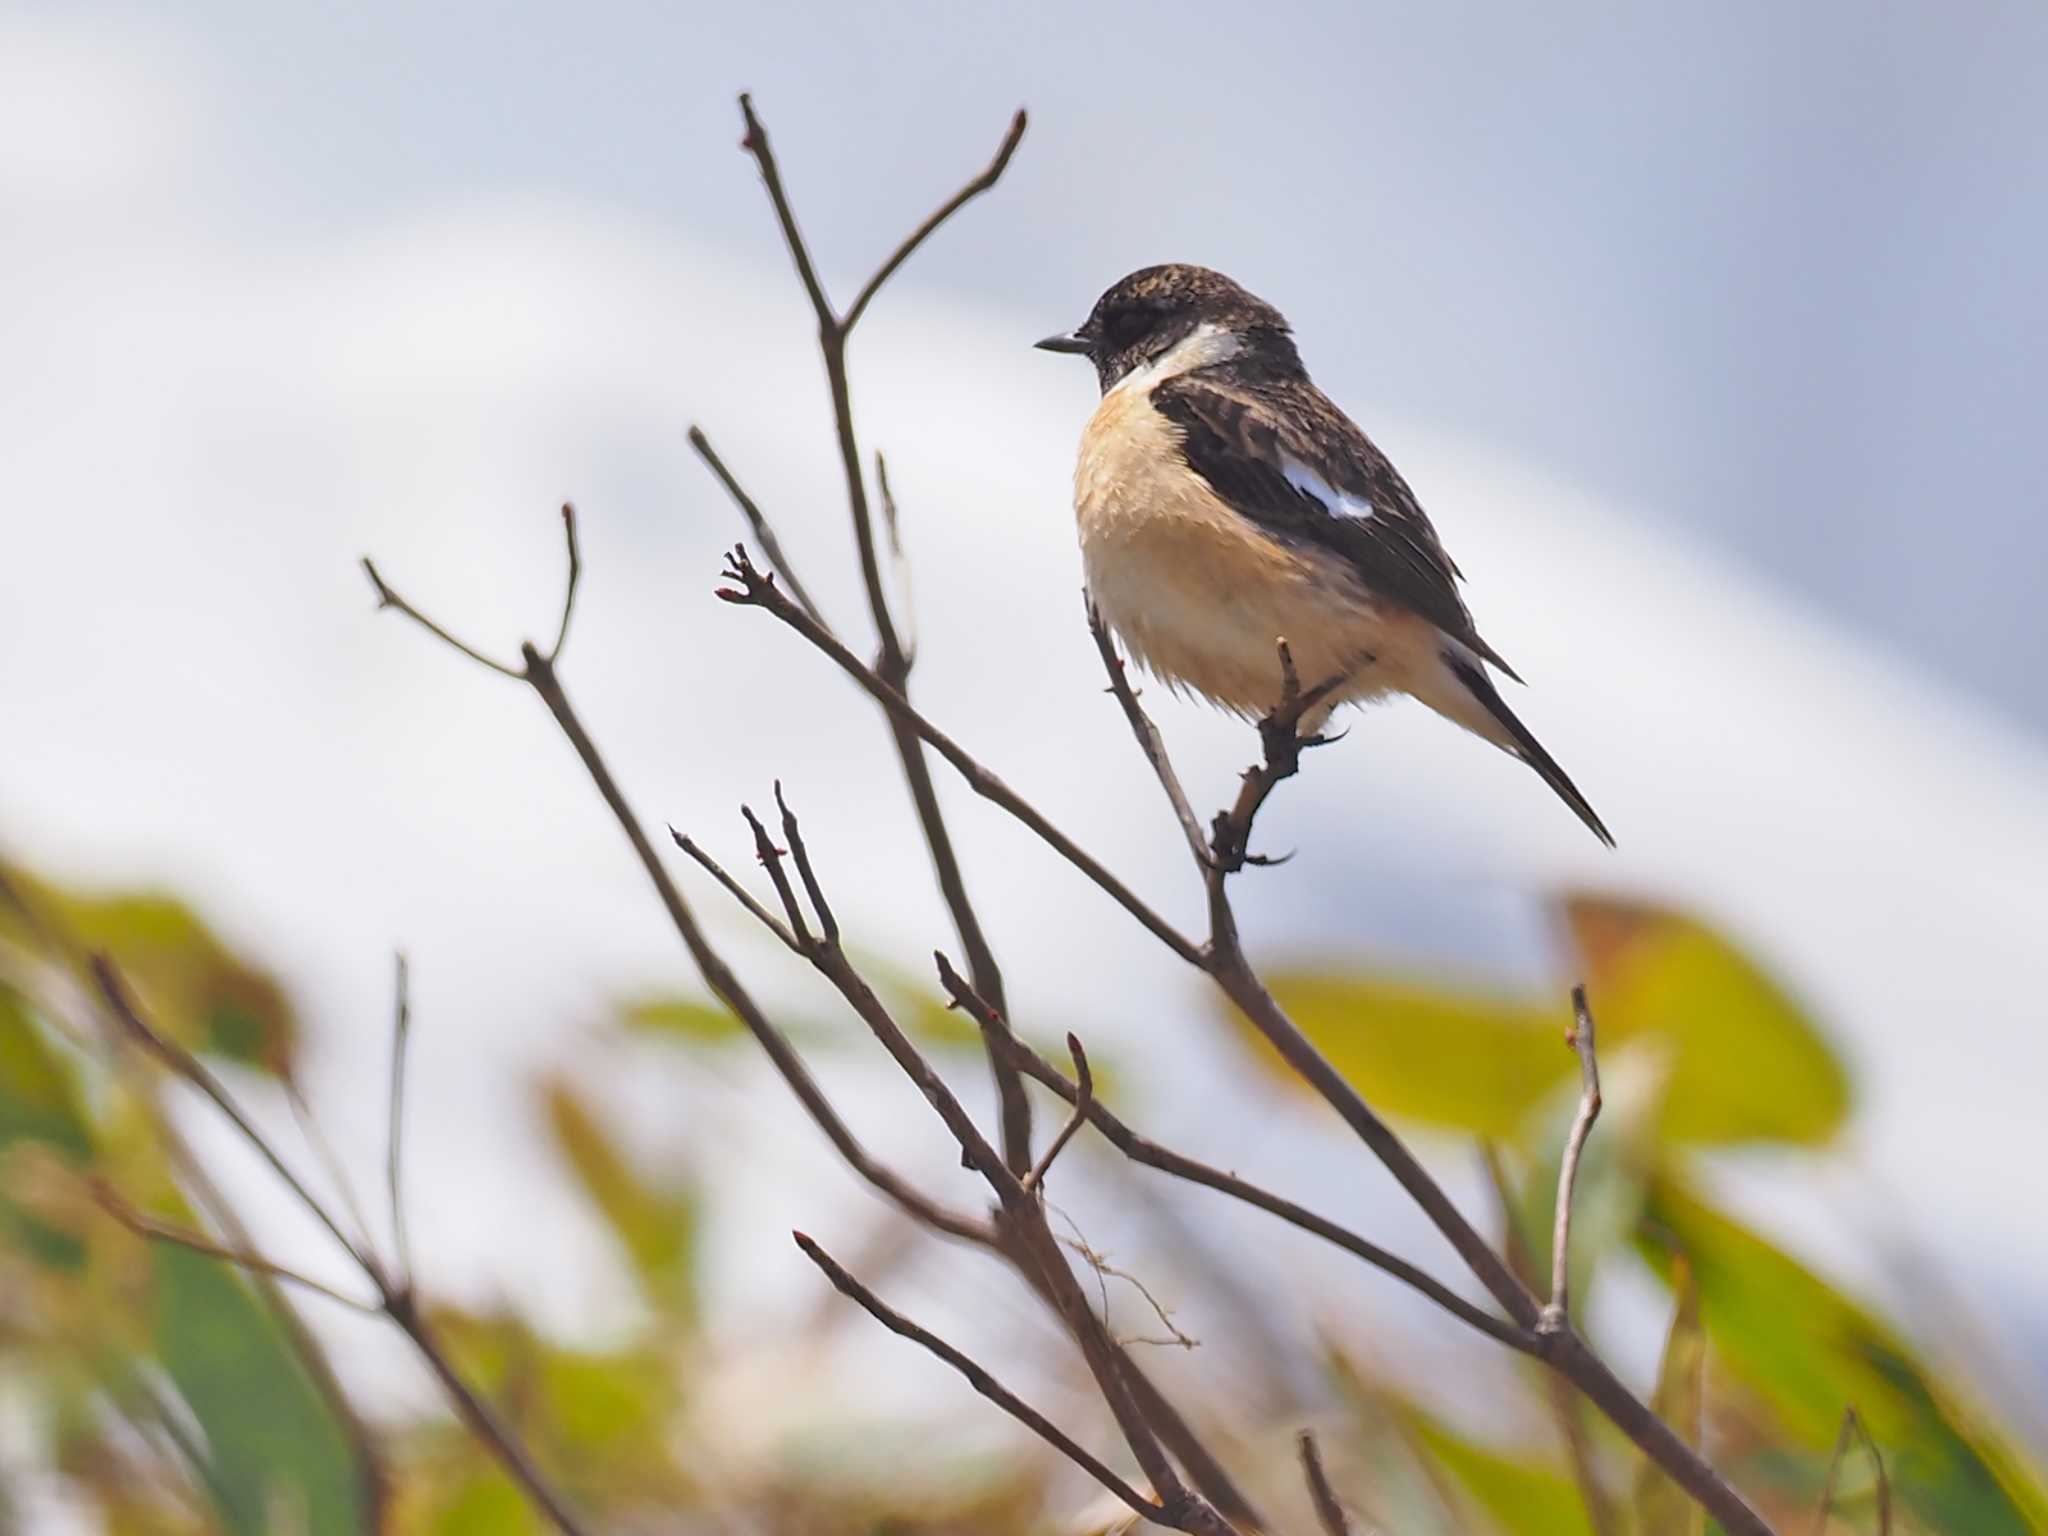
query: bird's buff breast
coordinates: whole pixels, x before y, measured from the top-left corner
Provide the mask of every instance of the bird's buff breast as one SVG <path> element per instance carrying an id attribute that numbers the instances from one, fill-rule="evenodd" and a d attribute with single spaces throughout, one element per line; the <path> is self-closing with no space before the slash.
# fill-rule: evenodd
<path id="1" fill-rule="evenodd" d="M 1406 636 L 1390 633 L 1381 611 L 1332 560 L 1270 538 L 1220 500 L 1181 457 L 1178 429 L 1155 410 L 1144 392 L 1118 389 L 1106 396 L 1085 430 L 1076 473 L 1076 514 L 1088 588 L 1093 601 L 1139 663 L 1171 683 L 1191 688 L 1225 707 L 1254 717 L 1274 709 L 1282 693 L 1276 641 L 1285 636 L 1305 687 L 1340 674 L 1354 678 L 1337 699 L 1361 699 L 1393 685 L 1386 668 L 1365 659 L 1405 648 Z"/>

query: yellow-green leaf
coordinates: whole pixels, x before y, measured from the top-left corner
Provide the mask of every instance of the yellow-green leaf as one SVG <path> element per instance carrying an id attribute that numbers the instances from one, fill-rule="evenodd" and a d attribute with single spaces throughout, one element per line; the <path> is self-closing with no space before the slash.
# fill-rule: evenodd
<path id="1" fill-rule="evenodd" d="M 1672 1264 L 1671 1279 L 1676 1298 L 1673 1322 L 1668 1333 L 1651 1408 L 1690 1446 L 1701 1444 L 1704 1384 L 1705 1338 L 1700 1322 L 1699 1294 L 1688 1264 L 1680 1257 Z M 1705 1528 L 1705 1511 L 1647 1458 L 1639 1459 L 1634 1495 L 1638 1531 L 1647 1536 L 1701 1536 Z"/>
<path id="2" fill-rule="evenodd" d="M 1665 1102 L 1664 1135 L 1673 1140 L 1712 1144 L 1767 1140 L 1820 1145 L 1842 1125 L 1852 1105 L 1847 1072 L 1803 1009 L 1775 979 L 1731 942 L 1693 918 L 1651 906 L 1581 895 L 1567 900 L 1565 914 L 1582 955 L 1603 1046 L 1653 1037 L 1672 1051 L 1672 1084 Z"/>
<path id="3" fill-rule="evenodd" d="M 746 1038 L 746 1029 L 737 1016 L 720 1004 L 674 995 L 643 995 L 618 1004 L 618 1017 L 630 1031 L 668 1037 L 696 1044 L 721 1044 Z"/>
<path id="4" fill-rule="evenodd" d="M 1887 1459 L 1901 1502 L 1931 1528 L 1980 1536 L 2021 1536 L 2048 1528 L 2048 1487 L 2006 1436 L 1962 1407 L 1971 1398 L 1936 1378 L 1892 1329 L 1778 1248 L 1705 1203 L 1668 1175 L 1653 1180 L 1638 1251 L 1669 1284 L 1674 1278 L 1674 1254 L 1683 1254 L 1697 1280 L 1702 1320 L 1717 1363 L 1774 1412 L 1789 1439 L 1806 1454 L 1796 1463 L 1799 1481 L 1786 1492 L 1809 1507 L 1817 1497 L 1842 1410 L 1855 1405 Z"/>
<path id="5" fill-rule="evenodd" d="M 651 1305 L 660 1311 L 685 1317 L 695 1316 L 697 1202 L 694 1192 L 679 1188 L 663 1188 L 642 1177 L 603 1130 L 599 1119 L 566 1082 L 556 1077 L 544 1086 L 546 1107 L 558 1147 L 624 1249 Z"/>
<path id="6" fill-rule="evenodd" d="M 1590 1536 L 1590 1526 L 1578 1488 L 1568 1476 L 1545 1464 L 1512 1457 L 1474 1443 L 1412 1407 L 1404 1415 L 1408 1428 L 1421 1448 L 1483 1512 L 1497 1530 L 1516 1536 Z"/>
<path id="7" fill-rule="evenodd" d="M 1476 990 L 1369 973 L 1303 969 L 1274 969 L 1265 975 L 1270 989 L 1295 1022 L 1356 1088 L 1381 1112 L 1501 1138 L 1512 1137 L 1553 1086 L 1575 1069 L 1573 1056 L 1561 1041 L 1568 1016 L 1564 1008 Z M 1293 1085 L 1300 1083 L 1247 1023 L 1231 1015 L 1260 1058 Z"/>

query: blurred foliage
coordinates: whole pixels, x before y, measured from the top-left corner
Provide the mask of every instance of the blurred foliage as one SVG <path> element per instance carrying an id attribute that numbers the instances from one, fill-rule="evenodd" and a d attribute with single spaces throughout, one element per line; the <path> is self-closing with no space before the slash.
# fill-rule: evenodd
<path id="1" fill-rule="evenodd" d="M 448 1413 L 394 1411 L 366 1430 L 337 1394 L 320 1346 L 265 1286 L 208 1257 L 139 1240 L 99 1211 L 84 1181 L 96 1176 L 157 1218 L 211 1228 L 212 1209 L 157 1105 L 153 1075 L 116 1048 L 81 971 L 86 953 L 110 951 L 159 1026 L 197 1049 L 245 1068 L 249 1093 L 273 1092 L 294 1058 L 294 1014 L 275 980 L 164 894 L 78 893 L 10 868 L 0 896 L 0 1374 L 33 1426 L 34 1465 L 105 1531 L 123 1536 L 385 1532 L 403 1536 L 511 1536 L 544 1530 L 515 1485 Z M 1607 1108 L 1582 1161 L 1574 1247 L 1575 1301 L 1598 1328 L 1611 1273 L 1664 1286 L 1671 1310 L 1652 1398 L 1667 1423 L 1710 1454 L 1788 1533 L 1876 1531 L 1875 1472 L 1860 1455 L 1842 1465 L 1831 1518 L 1815 1524 L 1843 1410 L 1856 1406 L 1890 1470 L 1900 1536 L 1994 1536 L 2048 1530 L 2048 1490 L 2028 1449 L 1903 1331 L 1701 1195 L 1703 1160 L 1723 1146 L 1769 1149 L 1789 1167 L 1827 1146 L 1851 1114 L 1850 1082 L 1823 1029 L 1749 954 L 1696 918 L 1583 895 L 1557 904 L 1567 974 L 1585 976 L 1597 1011 Z M 602 1056 L 535 1085 L 562 1174 L 608 1237 L 642 1304 L 595 1348 L 567 1346 L 512 1309 L 430 1308 L 427 1325 L 567 1495 L 609 1532 L 748 1530 L 850 1536 L 1120 1530 L 1040 1445 L 1012 1438 L 1005 1456 L 944 1454 L 915 1429 L 821 1422 L 801 1388 L 822 1335 L 862 1324 L 828 1301 L 795 1341 L 721 1338 L 705 1328 L 709 1185 L 687 1166 L 649 1166 L 604 1107 Z M 1371 1371 L 1372 1322 L 1349 1314 L 1319 1360 L 1330 1391 L 1228 1443 L 1268 1489 L 1294 1486 L 1281 1432 L 1314 1413 L 1333 1478 L 1366 1529 L 1411 1536 L 1699 1536 L 1713 1527 L 1615 1432 L 1519 1356 L 1496 1358 L 1485 1389 Z M 1405 1122 L 1488 1140 L 1505 1248 L 1527 1275 L 1545 1274 L 1558 1161 L 1579 1088 L 1563 1000 L 1324 965 L 1270 971 L 1276 993 L 1376 1105 Z M 746 1044 L 722 1007 L 652 990 L 616 1003 L 613 1022 L 687 1056 Z M 875 982 L 923 1044 L 960 1065 L 980 1049 L 976 1031 L 925 983 L 871 962 Z M 836 1014 L 792 1031 L 807 1050 L 866 1050 L 860 1030 Z M 930 1421 L 998 1422 L 961 1388 L 932 1403 Z M 21 1529 L 20 1494 L 0 1477 L 0 1532 Z M 1255 1399 L 1220 1396 L 1197 1414 L 1226 1426 Z M 1121 1111 L 1123 1088 L 1098 1065 L 1100 1091 Z M 898 1225 L 879 1254 L 911 1246 Z"/>

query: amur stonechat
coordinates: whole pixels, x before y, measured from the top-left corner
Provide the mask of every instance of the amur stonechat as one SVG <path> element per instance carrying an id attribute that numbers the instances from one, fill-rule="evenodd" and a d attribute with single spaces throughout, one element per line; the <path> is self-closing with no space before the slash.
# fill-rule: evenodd
<path id="1" fill-rule="evenodd" d="M 1037 343 L 1046 350 L 1086 355 L 1096 367 L 1104 397 L 1084 430 L 1075 480 L 1076 511 L 1089 597 L 1135 659 L 1155 675 L 1242 715 L 1264 718 L 1283 701 L 1278 641 L 1285 638 L 1304 686 L 1340 679 L 1300 727 L 1313 733 L 1337 706 L 1403 692 L 1529 765 L 1604 843 L 1614 841 L 1586 798 L 1504 702 L 1488 670 L 1521 680 L 1478 632 L 1456 586 L 1461 577 L 1405 480 L 1380 449 L 1309 380 L 1284 316 L 1224 275 L 1199 266 L 1174 264 L 1136 271 L 1105 291 L 1079 329 Z"/>

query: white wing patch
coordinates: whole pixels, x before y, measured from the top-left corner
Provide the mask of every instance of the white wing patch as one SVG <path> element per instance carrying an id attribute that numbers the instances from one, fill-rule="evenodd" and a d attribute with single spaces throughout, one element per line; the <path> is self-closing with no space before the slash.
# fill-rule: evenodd
<path id="1" fill-rule="evenodd" d="M 1333 515 L 1363 521 L 1374 519 L 1378 510 L 1370 500 L 1339 492 L 1333 488 L 1313 469 L 1291 455 L 1283 453 L 1281 461 L 1282 474 L 1294 488 L 1322 504 Z"/>

